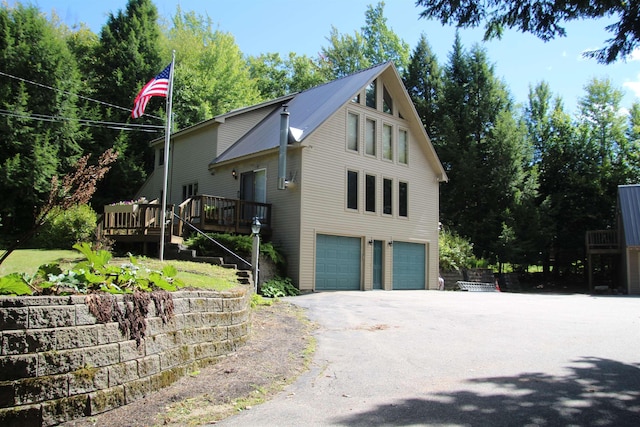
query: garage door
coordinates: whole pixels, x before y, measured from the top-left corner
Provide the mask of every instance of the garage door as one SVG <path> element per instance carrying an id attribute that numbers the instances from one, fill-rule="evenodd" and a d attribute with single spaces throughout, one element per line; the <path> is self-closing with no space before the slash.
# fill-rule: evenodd
<path id="1" fill-rule="evenodd" d="M 361 262 L 361 238 L 326 235 L 319 234 L 316 238 L 316 277 L 315 290 L 360 290 Z"/>
<path id="2" fill-rule="evenodd" d="M 425 244 L 420 244 L 393 241 L 393 289 L 403 290 L 416 289 L 425 289 Z"/>

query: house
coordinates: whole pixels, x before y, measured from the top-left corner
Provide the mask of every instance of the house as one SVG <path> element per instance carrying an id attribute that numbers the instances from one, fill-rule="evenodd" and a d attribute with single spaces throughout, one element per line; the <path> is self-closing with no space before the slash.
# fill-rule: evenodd
<path id="1" fill-rule="evenodd" d="M 609 291 L 609 289 L 625 294 L 640 295 L 640 184 L 618 186 L 617 205 L 617 227 L 613 229 L 588 231 L 586 237 L 588 279 L 590 291 Z M 594 277 L 596 266 L 598 271 L 603 271 L 604 278 Z"/>
<path id="2" fill-rule="evenodd" d="M 287 258 L 288 274 L 302 291 L 393 289 L 438 289 L 438 236 L 439 184 L 447 177 L 394 65 L 388 62 L 302 92 L 227 113 L 172 134 L 167 197 L 169 203 L 186 207 L 185 200 L 206 200 L 198 195 L 211 195 L 208 206 L 221 225 L 226 215 L 249 221 L 254 214 L 267 224 L 270 237 Z M 151 200 L 162 196 L 163 160 L 163 141 L 157 140 L 156 145 L 156 168 L 138 194 Z M 223 205 L 224 199 L 254 203 L 248 212 L 248 205 Z"/>

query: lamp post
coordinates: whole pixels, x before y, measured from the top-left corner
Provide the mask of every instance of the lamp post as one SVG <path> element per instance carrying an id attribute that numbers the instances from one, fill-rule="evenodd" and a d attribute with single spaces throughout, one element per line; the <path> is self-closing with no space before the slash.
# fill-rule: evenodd
<path id="1" fill-rule="evenodd" d="M 261 227 L 261 223 L 259 222 L 258 217 L 254 217 L 251 226 L 251 230 L 253 235 L 252 258 L 253 275 L 254 283 L 254 292 L 258 292 L 258 276 L 259 268 L 258 268 L 259 250 L 260 239 L 259 235 Z"/>

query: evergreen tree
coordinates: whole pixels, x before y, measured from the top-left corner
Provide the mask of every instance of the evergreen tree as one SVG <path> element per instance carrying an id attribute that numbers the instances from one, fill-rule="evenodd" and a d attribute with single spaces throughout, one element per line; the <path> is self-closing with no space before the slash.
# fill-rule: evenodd
<path id="1" fill-rule="evenodd" d="M 403 78 L 404 84 L 416 108 L 416 110 L 429 136 L 434 144 L 439 136 L 438 124 L 439 126 L 438 108 L 442 95 L 442 73 L 435 55 L 432 51 L 425 35 L 423 33 L 412 53 L 407 69 Z"/>
<path id="2" fill-rule="evenodd" d="M 76 95 L 79 85 L 79 76 L 74 59 L 65 42 L 65 29 L 50 22 L 35 7 L 18 4 L 14 8 L 4 7 L 0 9 L 0 69 L 7 74 L 0 77 L 0 101 L 2 113 L 0 117 L 0 194 L 4 195 L 0 212 L 5 230 L 19 231 L 32 224 L 36 210 L 44 203 L 52 177 L 67 170 L 81 155 L 80 145 L 84 137 L 77 123 Z"/>
<path id="3" fill-rule="evenodd" d="M 161 59 L 159 53 L 160 31 L 157 10 L 151 0 L 129 0 L 124 11 L 120 10 L 115 14 L 110 13 L 101 31 L 98 45 L 95 50 L 95 98 L 107 102 L 113 106 L 102 106 L 99 113 L 103 122 L 121 123 L 130 121 L 130 110 L 115 107 L 132 107 L 136 95 L 144 84 L 160 72 L 170 61 L 170 57 Z M 153 153 L 148 143 L 153 139 L 162 136 L 161 131 L 154 133 L 135 131 L 126 131 L 117 126 L 93 128 L 93 144 L 91 152 L 96 154 L 104 152 L 107 148 L 114 148 L 119 154 L 118 160 L 102 182 L 93 201 L 98 206 L 118 200 L 126 200 L 140 188 L 153 166 Z M 143 117 L 136 120 L 136 124 L 163 125 L 162 120 L 152 118 L 151 115 L 163 116 L 164 98 L 155 97 L 151 99 Z"/>

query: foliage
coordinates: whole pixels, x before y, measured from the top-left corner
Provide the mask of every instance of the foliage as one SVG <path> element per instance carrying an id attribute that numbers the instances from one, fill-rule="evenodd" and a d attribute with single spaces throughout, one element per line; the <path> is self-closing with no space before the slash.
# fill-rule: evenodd
<path id="1" fill-rule="evenodd" d="M 108 264 L 112 257 L 108 251 L 100 250 L 92 250 L 88 243 L 78 243 L 73 247 L 86 258 L 78 263 L 72 268 L 63 271 L 59 264 L 55 263 L 42 265 L 34 276 L 12 273 L 0 282 L 0 293 L 12 292 L 18 295 L 29 294 L 33 292 L 44 294 L 84 294 L 99 291 L 115 294 L 128 294 L 139 291 L 148 292 L 157 289 L 168 291 L 174 291 L 184 284 L 176 278 L 177 270 L 173 265 L 164 265 L 161 271 L 155 270 L 148 270 L 140 271 L 136 258 L 131 256 L 129 262 L 120 266 Z"/>
<path id="2" fill-rule="evenodd" d="M 286 278 L 276 277 L 264 283 L 260 287 L 260 292 L 264 297 L 274 298 L 290 296 L 295 296 L 299 295 L 299 291 L 293 284 L 291 278 Z"/>
<path id="3" fill-rule="evenodd" d="M 170 27 L 164 29 L 164 57 L 170 57 L 171 51 L 176 50 L 176 62 L 174 99 L 175 125 L 178 129 L 193 125 L 202 121 L 237 108 L 257 103 L 260 98 L 255 82 L 250 78 L 249 69 L 243 56 L 232 35 L 212 28 L 212 19 L 198 15 L 193 12 L 183 12 L 178 5 Z"/>
<path id="4" fill-rule="evenodd" d="M 386 20 L 384 16 L 384 2 L 379 2 L 375 7 L 369 5 L 365 14 L 365 23 L 360 32 L 355 31 L 353 35 L 340 34 L 334 26 L 328 39 L 330 46 L 321 48 L 320 65 L 330 79 L 339 78 L 353 73 L 365 68 L 387 61 L 393 61 L 402 76 L 409 62 L 409 47 L 392 29 L 387 27 Z"/>
<path id="5" fill-rule="evenodd" d="M 577 0 L 546 2 L 534 0 L 487 0 L 479 2 L 475 0 L 417 0 L 416 5 L 424 8 L 420 14 L 422 18 L 436 18 L 443 24 L 453 24 L 461 28 L 476 27 L 485 22 L 485 40 L 502 36 L 505 28 L 514 28 L 522 32 L 530 32 L 546 42 L 558 36 L 565 36 L 566 32 L 561 23 L 581 19 L 594 19 L 616 15 L 619 21 L 605 28 L 615 36 L 607 41 L 608 45 L 604 48 L 588 52 L 586 56 L 595 58 L 602 63 L 613 63 L 617 58 L 623 59 L 629 56 L 640 41 L 640 7 L 637 2 L 632 1 L 618 2 L 606 2 L 602 1 L 588 2 Z"/>
<path id="6" fill-rule="evenodd" d="M 445 271 L 451 271 L 476 267 L 477 261 L 473 253 L 473 244 L 468 240 L 451 231 L 445 229 L 440 232 L 439 239 L 439 264 L 441 269 Z"/>
<path id="7" fill-rule="evenodd" d="M 34 220 L 37 209 L 45 203 L 51 178 L 64 173 L 81 155 L 80 143 L 88 138 L 79 128 L 75 103 L 80 77 L 73 57 L 66 44 L 64 28 L 55 22 L 51 22 L 34 6 L 24 6 L 18 3 L 14 8 L 4 4 L 0 8 L 0 47 L 2 72 L 25 80 L 21 81 L 4 76 L 0 79 L 0 109 L 8 114 L 0 115 L 0 192 L 2 199 L 0 210 L 4 229 L 20 233 L 28 230 Z M 27 80 L 58 88 L 58 92 L 52 92 L 36 85 L 26 83 Z M 44 117 L 48 120 L 36 120 Z"/>
<path id="8" fill-rule="evenodd" d="M 73 206 L 65 210 L 55 206 L 46 216 L 42 227 L 36 239 L 37 246 L 43 248 L 48 248 L 71 249 L 76 242 L 89 242 L 93 236 L 96 227 L 97 215 L 91 207 L 85 204 Z"/>
<path id="9" fill-rule="evenodd" d="M 273 300 L 264 298 L 262 295 L 258 294 L 253 294 L 251 298 L 251 300 L 250 304 L 252 308 L 255 308 L 259 306 L 269 306 L 273 305 Z"/>
<path id="10" fill-rule="evenodd" d="M 241 255 L 251 254 L 252 248 L 252 236 L 240 235 L 211 233 L 207 235 L 227 248 Z M 218 246 L 202 235 L 199 234 L 188 239 L 185 243 L 190 249 L 194 249 L 200 254 L 204 255 L 218 253 Z M 271 242 L 266 242 L 260 241 L 260 253 L 268 258 L 275 264 L 280 267 L 284 265 L 285 259 L 273 245 Z"/>

